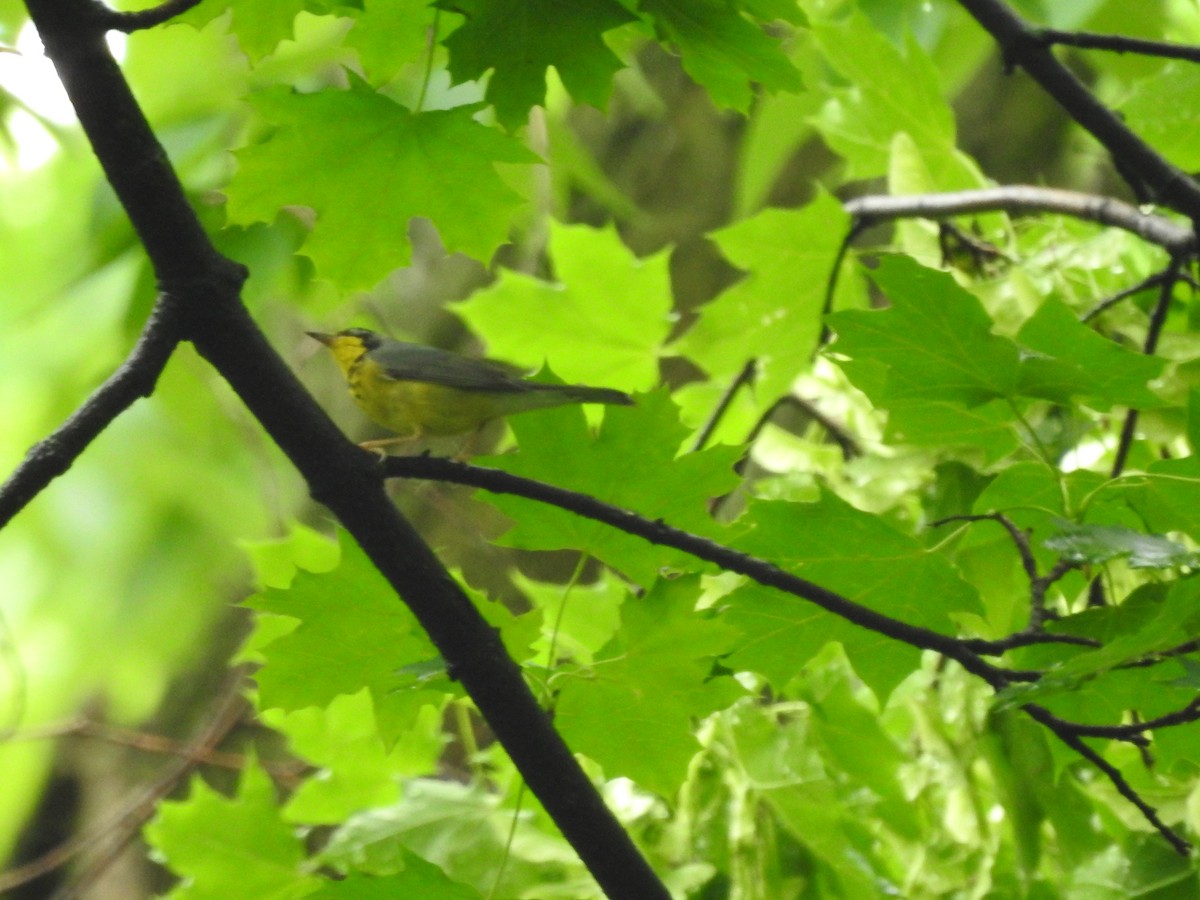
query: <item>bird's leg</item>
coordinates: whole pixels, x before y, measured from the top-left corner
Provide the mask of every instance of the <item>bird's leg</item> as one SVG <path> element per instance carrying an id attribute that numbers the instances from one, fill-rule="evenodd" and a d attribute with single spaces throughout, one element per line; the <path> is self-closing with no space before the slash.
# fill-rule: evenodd
<path id="1" fill-rule="evenodd" d="M 417 442 L 424 438 L 423 432 L 419 429 L 412 434 L 365 441 L 359 443 L 360 448 L 378 453 L 382 456 L 387 456 L 386 448 Z"/>

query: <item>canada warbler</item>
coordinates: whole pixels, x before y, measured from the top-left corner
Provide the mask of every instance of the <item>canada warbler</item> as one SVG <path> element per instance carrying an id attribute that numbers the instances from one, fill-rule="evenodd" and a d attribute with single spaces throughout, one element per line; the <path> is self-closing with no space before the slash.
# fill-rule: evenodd
<path id="1" fill-rule="evenodd" d="M 632 398 L 618 390 L 577 385 L 544 384 L 528 381 L 495 363 L 434 348 L 390 339 L 365 329 L 351 328 L 332 334 L 307 332 L 331 350 L 343 372 L 353 397 L 371 420 L 398 434 L 394 438 L 365 442 L 362 446 L 372 449 L 425 438 L 469 434 L 491 419 L 524 411 L 575 403 L 632 405 Z"/>

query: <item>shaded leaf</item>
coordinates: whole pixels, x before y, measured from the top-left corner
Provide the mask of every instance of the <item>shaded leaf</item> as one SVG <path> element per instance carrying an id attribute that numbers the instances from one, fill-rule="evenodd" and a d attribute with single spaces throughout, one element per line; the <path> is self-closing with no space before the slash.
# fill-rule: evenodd
<path id="1" fill-rule="evenodd" d="M 572 98 L 603 109 L 612 90 L 612 75 L 624 65 L 602 40 L 603 32 L 635 20 L 634 16 L 614 0 L 573 0 L 569 5 L 553 0 L 441 0 L 437 6 L 466 16 L 466 21 L 443 41 L 450 53 L 450 72 L 456 82 L 478 79 L 491 70 L 485 99 L 494 105 L 498 120 L 510 129 L 523 125 L 532 106 L 544 104 L 547 68 L 554 67 Z"/>
<path id="2" fill-rule="evenodd" d="M 228 187 L 228 213 L 232 223 L 270 222 L 287 206 L 310 206 L 317 219 L 303 249 L 321 276 L 346 291 L 372 287 L 393 270 L 409 263 L 408 222 L 415 216 L 429 217 L 435 224 L 448 251 L 460 251 L 484 260 L 507 238 L 510 217 L 522 201 L 497 175 L 496 163 L 533 163 L 537 158 L 522 145 L 474 121 L 475 106 L 415 114 L 375 91 L 352 75 L 350 89 L 301 94 L 272 89 L 251 97 L 251 105 L 276 130 L 263 142 L 238 151 L 239 168 Z"/>

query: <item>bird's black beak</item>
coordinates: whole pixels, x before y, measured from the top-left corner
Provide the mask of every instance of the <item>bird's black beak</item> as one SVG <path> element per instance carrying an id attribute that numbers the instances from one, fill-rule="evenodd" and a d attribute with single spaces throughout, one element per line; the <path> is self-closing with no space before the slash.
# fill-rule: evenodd
<path id="1" fill-rule="evenodd" d="M 309 336 L 323 344 L 329 346 L 332 342 L 335 336 L 330 334 L 317 332 L 304 332 Z"/>

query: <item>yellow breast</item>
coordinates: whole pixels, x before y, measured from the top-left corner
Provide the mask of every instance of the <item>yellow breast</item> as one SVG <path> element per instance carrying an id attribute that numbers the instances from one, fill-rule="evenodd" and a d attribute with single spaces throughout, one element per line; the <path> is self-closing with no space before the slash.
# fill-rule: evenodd
<path id="1" fill-rule="evenodd" d="M 363 411 L 376 423 L 402 436 L 451 436 L 472 432 L 490 419 L 502 414 L 496 397 L 478 391 L 470 392 L 443 385 L 423 382 L 396 380 L 386 377 L 378 365 L 365 358 L 349 374 L 351 391 Z"/>

